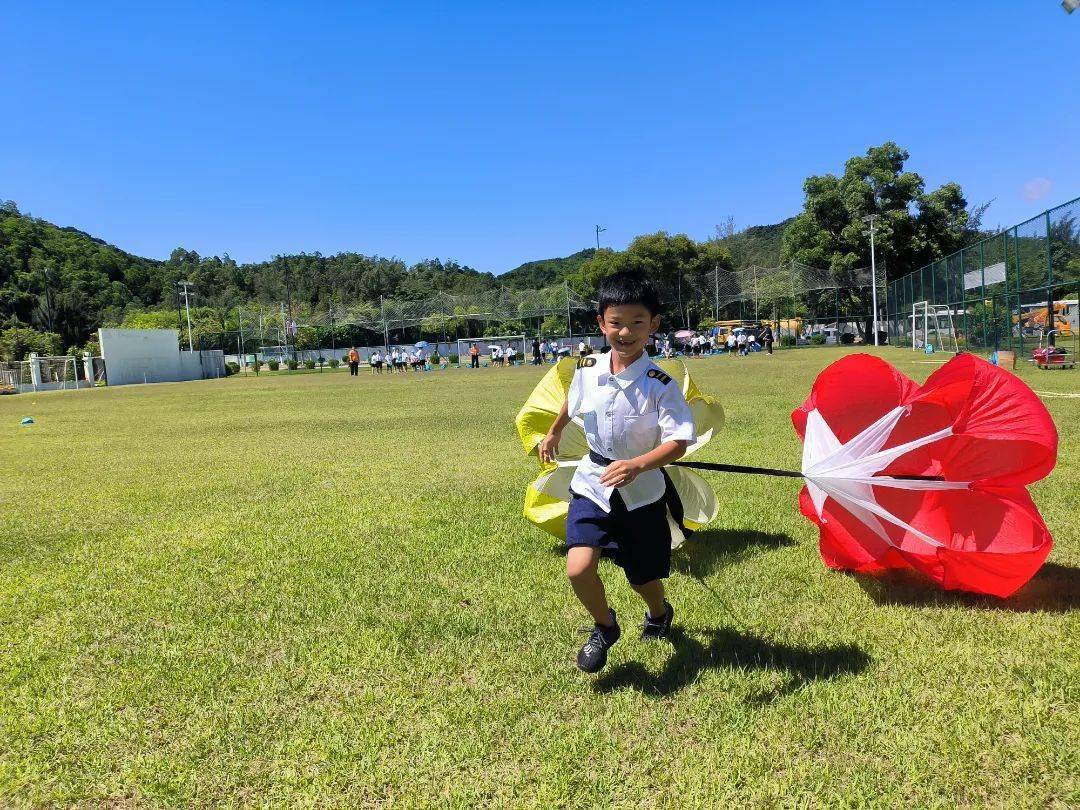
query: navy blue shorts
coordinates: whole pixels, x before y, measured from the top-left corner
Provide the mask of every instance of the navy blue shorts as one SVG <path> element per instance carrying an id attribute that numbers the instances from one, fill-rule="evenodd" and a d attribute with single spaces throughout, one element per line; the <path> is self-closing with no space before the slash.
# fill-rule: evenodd
<path id="1" fill-rule="evenodd" d="M 667 505 L 664 499 L 633 510 L 627 510 L 619 492 L 614 490 L 611 497 L 611 512 L 607 513 L 591 500 L 573 492 L 566 521 L 566 548 L 581 546 L 599 548 L 603 556 L 609 558 L 623 569 L 628 581 L 633 585 L 641 585 L 654 580 L 670 577 L 671 535 L 667 517 Z"/>

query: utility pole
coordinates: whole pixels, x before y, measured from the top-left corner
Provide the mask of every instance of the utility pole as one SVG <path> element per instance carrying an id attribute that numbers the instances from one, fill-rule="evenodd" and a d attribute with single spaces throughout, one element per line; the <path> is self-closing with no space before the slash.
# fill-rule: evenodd
<path id="1" fill-rule="evenodd" d="M 718 263 L 714 265 L 714 321 L 718 321 L 718 311 L 719 285 L 718 281 L 719 277 L 719 269 Z"/>
<path id="2" fill-rule="evenodd" d="M 682 290 L 682 271 L 680 266 L 678 273 L 678 303 L 680 314 L 687 312 L 683 305 Z M 685 315 L 684 328 L 688 328 L 688 315 Z"/>
<path id="3" fill-rule="evenodd" d="M 237 307 L 238 319 L 238 361 L 241 367 L 246 369 L 245 355 L 243 351 L 243 337 L 242 312 L 239 306 Z"/>
<path id="4" fill-rule="evenodd" d="M 288 349 L 288 323 L 285 308 L 285 304 L 281 302 L 281 317 L 283 326 L 282 329 L 282 349 Z"/>
<path id="5" fill-rule="evenodd" d="M 388 352 L 388 325 L 385 314 L 384 296 L 380 294 L 380 311 L 384 329 L 384 352 Z"/>
<path id="6" fill-rule="evenodd" d="M 572 341 L 571 304 L 570 301 L 570 294 L 568 284 L 568 282 L 564 281 L 564 289 L 566 297 L 567 316 L 569 337 Z"/>
<path id="7" fill-rule="evenodd" d="M 601 249 L 600 248 L 600 241 L 599 237 L 600 233 L 606 231 L 607 229 L 600 226 L 601 225 L 595 225 L 596 236 L 596 240 L 597 250 Z"/>
<path id="8" fill-rule="evenodd" d="M 188 281 L 180 281 L 176 283 L 180 290 L 180 295 L 183 296 L 187 323 L 189 351 L 193 351 L 192 334 L 192 330 L 190 314 L 190 298 L 194 293 L 191 288 L 195 285 Z"/>
<path id="9" fill-rule="evenodd" d="M 329 308 L 329 313 L 331 332 L 332 355 L 336 355 L 336 341 L 334 321 L 333 298 L 331 293 Z"/>
<path id="10" fill-rule="evenodd" d="M 870 227 L 871 259 L 872 282 L 873 334 L 873 341 L 875 346 L 879 346 L 879 340 L 877 296 L 876 271 L 875 244 L 875 224 L 878 214 L 871 214 L 864 217 L 863 221 L 869 223 Z"/>
<path id="11" fill-rule="evenodd" d="M 286 346 L 288 345 L 287 336 L 293 322 L 293 315 L 291 293 L 291 275 L 286 264 L 285 272 L 285 276 L 287 291 L 288 313 L 288 321 L 285 326 L 286 330 Z M 296 357 L 295 339 L 292 351 L 292 357 L 295 361 Z"/>
<path id="12" fill-rule="evenodd" d="M 44 288 L 46 303 L 46 316 L 49 332 L 54 332 L 53 315 L 49 283 L 49 268 L 43 268 L 44 284 Z"/>

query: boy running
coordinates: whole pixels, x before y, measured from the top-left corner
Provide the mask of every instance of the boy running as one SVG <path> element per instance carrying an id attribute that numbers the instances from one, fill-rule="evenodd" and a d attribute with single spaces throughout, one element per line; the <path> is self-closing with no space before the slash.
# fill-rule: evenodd
<path id="1" fill-rule="evenodd" d="M 609 607 L 597 568 L 600 556 L 609 556 L 624 572 L 631 586 L 647 603 L 642 638 L 666 638 L 673 618 L 673 608 L 666 599 L 662 580 L 670 575 L 671 538 L 665 496 L 667 481 L 660 468 L 680 458 L 696 437 L 692 415 L 680 387 L 643 353 L 650 334 L 660 329 L 660 302 L 655 288 L 644 276 L 621 272 L 602 280 L 598 292 L 598 324 L 612 350 L 580 359 L 565 404 L 539 449 L 541 461 L 554 461 L 564 427 L 573 417 L 582 419 L 590 453 L 583 458 L 571 482 L 572 497 L 566 522 L 567 573 L 575 594 L 594 619 L 595 627 L 576 657 L 579 669 L 593 674 L 606 665 L 608 650 L 622 635 L 614 610 Z"/>

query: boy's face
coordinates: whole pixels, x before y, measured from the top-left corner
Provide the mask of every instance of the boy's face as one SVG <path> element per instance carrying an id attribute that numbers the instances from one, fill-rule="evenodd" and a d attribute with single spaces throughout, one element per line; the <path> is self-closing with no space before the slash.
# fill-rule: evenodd
<path id="1" fill-rule="evenodd" d="M 602 315 L 597 318 L 600 329 L 611 346 L 611 350 L 625 360 L 635 359 L 644 349 L 650 335 L 659 329 L 660 316 L 651 314 L 647 308 L 638 304 L 608 306 Z"/>

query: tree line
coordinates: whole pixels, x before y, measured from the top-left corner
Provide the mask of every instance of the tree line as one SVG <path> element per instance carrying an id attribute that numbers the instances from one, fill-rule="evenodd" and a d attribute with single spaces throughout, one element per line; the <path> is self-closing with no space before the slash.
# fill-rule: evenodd
<path id="1" fill-rule="evenodd" d="M 196 291 L 194 316 L 204 347 L 231 348 L 237 306 L 286 302 L 293 313 L 327 312 L 331 307 L 360 303 L 377 304 L 380 297 L 417 301 L 441 292 L 462 295 L 503 287 L 526 289 L 564 281 L 582 296 L 592 297 L 600 278 L 627 268 L 646 272 L 660 287 L 668 323 L 696 326 L 716 314 L 711 294 L 717 276 L 750 264 L 793 260 L 828 270 L 838 278 L 869 262 L 869 232 L 862 218 L 877 213 L 875 244 L 879 264 L 892 279 L 957 249 L 978 237 L 983 208 L 970 211 L 959 184 L 948 183 L 929 193 L 921 176 L 905 169 L 909 154 L 891 141 L 848 160 L 841 175 L 811 176 L 804 181 L 804 211 L 781 225 L 736 230 L 730 219 L 711 237 L 699 242 L 684 234 L 655 233 L 639 236 L 624 250 L 585 250 L 566 258 L 530 262 L 498 277 L 451 260 L 427 259 L 410 265 L 399 259 L 349 252 L 326 256 L 317 253 L 277 256 L 264 262 L 238 263 L 227 255 L 208 257 L 177 247 L 165 261 L 137 257 L 74 228 L 63 227 L 23 214 L 13 202 L 0 203 L 0 359 L 18 359 L 30 349 L 44 353 L 73 352 L 83 349 L 99 326 L 177 326 L 178 281 L 192 281 Z M 453 323 L 454 335 L 444 320 L 426 331 L 464 337 L 566 328 L 565 317 L 553 313 L 546 323 Z M 329 338 L 345 343 L 373 337 L 364 331 L 343 326 Z M 400 330 L 403 340 L 423 334 L 423 325 Z M 306 336 L 315 344 L 327 337 L 325 333 Z"/>

